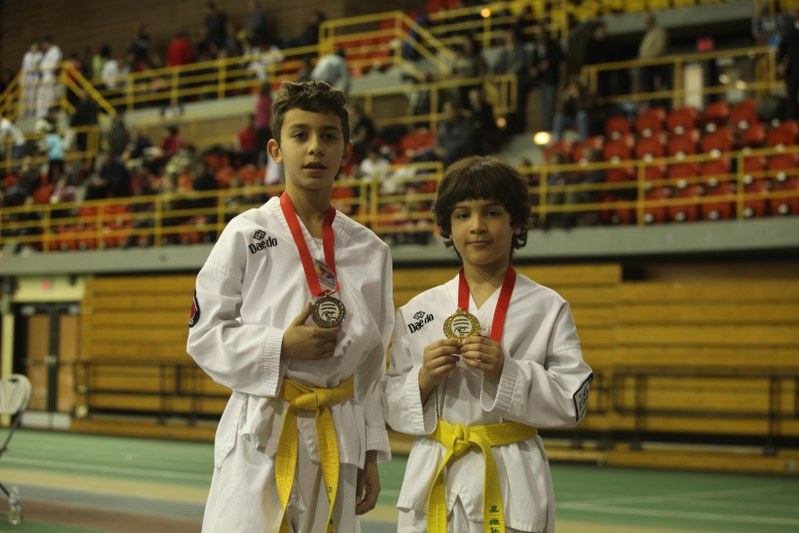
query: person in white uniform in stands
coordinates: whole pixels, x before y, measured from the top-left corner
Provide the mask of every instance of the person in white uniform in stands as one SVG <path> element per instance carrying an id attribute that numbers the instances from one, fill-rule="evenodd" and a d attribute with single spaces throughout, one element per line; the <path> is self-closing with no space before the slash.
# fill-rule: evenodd
<path id="1" fill-rule="evenodd" d="M 234 390 L 217 428 L 214 453 L 215 466 L 201 530 L 206 533 L 252 532 L 343 533 L 359 532 L 359 516 L 374 507 L 380 489 L 377 462 L 391 459 L 379 387 L 385 372 L 385 356 L 393 325 L 392 264 L 388 246 L 368 229 L 336 211 L 330 203 L 333 180 L 352 152 L 344 95 L 323 82 L 283 83 L 273 105 L 272 139 L 266 145 L 270 156 L 285 167 L 286 193 L 235 217 L 226 227 L 198 275 L 186 350 L 213 380 Z"/>
<path id="2" fill-rule="evenodd" d="M 413 443 L 397 505 L 399 509 L 399 533 L 553 532 L 554 528 L 554 495 L 549 465 L 537 428 L 577 425 L 585 415 L 593 372 L 582 358 L 580 344 L 568 303 L 557 293 L 516 272 L 511 263 L 513 250 L 525 245 L 530 221 L 530 201 L 525 181 L 517 170 L 499 158 L 475 156 L 460 160 L 448 168 L 432 211 L 447 245 L 453 246 L 463 264 L 457 276 L 447 282 L 422 293 L 398 310 L 385 385 L 387 421 L 394 430 L 418 436 Z"/>

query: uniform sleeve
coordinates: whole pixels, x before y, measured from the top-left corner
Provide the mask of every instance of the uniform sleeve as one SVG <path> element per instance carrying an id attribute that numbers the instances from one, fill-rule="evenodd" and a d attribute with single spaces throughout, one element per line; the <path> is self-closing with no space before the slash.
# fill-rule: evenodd
<path id="1" fill-rule="evenodd" d="M 366 420 L 366 444 L 367 450 L 378 450 L 378 462 L 384 462 L 390 460 L 391 456 L 383 409 L 383 400 L 381 392 L 382 379 L 385 375 L 386 363 L 386 356 L 394 322 L 393 313 L 392 265 L 390 255 L 387 250 L 384 256 L 382 272 L 382 300 L 378 306 L 375 318 L 378 324 L 380 339 L 380 343 L 367 356 L 363 364 L 359 366 L 356 372 L 357 394 L 363 407 Z"/>
<path id="2" fill-rule="evenodd" d="M 501 377 L 498 385 L 484 379 L 481 394 L 481 402 L 484 410 L 495 413 L 506 419 L 538 427 L 575 426 L 585 416 L 592 375 L 591 369 L 583 360 L 574 322 L 568 304 L 563 302 L 553 323 L 546 346 L 547 352 L 542 365 L 534 354 L 506 354 Z"/>
<path id="3" fill-rule="evenodd" d="M 214 381 L 237 391 L 260 396 L 277 396 L 282 375 L 280 358 L 283 330 L 266 325 L 241 324 L 239 312 L 243 299 L 242 288 L 248 252 L 244 248 L 244 242 L 231 227 L 232 222 L 223 232 L 197 277 L 193 310 L 187 342 L 187 352 Z"/>
<path id="4" fill-rule="evenodd" d="M 396 316 L 394 335 L 390 355 L 390 369 L 384 384 L 384 400 L 386 411 L 386 418 L 389 424 L 394 430 L 411 435 L 427 435 L 435 429 L 437 421 L 435 405 L 435 394 L 431 394 L 426 402 L 422 405 L 418 378 L 423 354 L 413 354 L 408 341 L 406 324 L 400 308 Z"/>

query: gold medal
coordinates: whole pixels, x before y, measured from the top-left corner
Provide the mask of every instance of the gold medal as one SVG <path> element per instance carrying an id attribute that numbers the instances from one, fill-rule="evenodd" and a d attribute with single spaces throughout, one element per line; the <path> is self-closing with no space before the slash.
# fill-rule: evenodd
<path id="1" fill-rule="evenodd" d="M 463 340 L 468 337 L 480 334 L 480 324 L 477 318 L 473 315 L 459 308 L 456 312 L 447 318 L 444 323 L 443 329 L 445 336 L 449 339 L 454 339 Z"/>
<path id="2" fill-rule="evenodd" d="M 330 328 L 335 327 L 342 323 L 346 315 L 346 308 L 340 300 L 329 295 L 330 294 L 326 294 L 314 302 L 312 310 L 312 320 L 319 326 L 325 328 Z"/>

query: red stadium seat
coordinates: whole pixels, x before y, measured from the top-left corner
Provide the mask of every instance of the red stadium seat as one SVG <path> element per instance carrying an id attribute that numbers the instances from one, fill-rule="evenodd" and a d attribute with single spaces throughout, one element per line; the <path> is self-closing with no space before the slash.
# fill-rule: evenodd
<path id="1" fill-rule="evenodd" d="M 639 114 L 637 118 L 636 117 L 635 127 L 637 134 L 643 137 L 649 137 L 663 130 L 666 116 L 666 110 L 661 107 L 652 107 Z"/>
<path id="2" fill-rule="evenodd" d="M 591 149 L 597 151 L 600 155 L 604 147 L 604 138 L 601 136 L 593 136 L 574 146 L 571 156 L 571 160 L 575 162 L 585 162 L 589 160 L 585 156 L 587 150 Z"/>
<path id="3" fill-rule="evenodd" d="M 670 138 L 667 145 L 667 151 L 670 157 L 681 157 L 698 153 L 697 152 L 698 130 L 692 129 L 693 130 L 688 130 L 681 134 Z"/>
<path id="4" fill-rule="evenodd" d="M 794 215 L 799 214 L 799 178 L 795 173 L 781 181 L 776 182 L 772 189 L 769 201 L 771 212 L 776 215 Z"/>
<path id="5" fill-rule="evenodd" d="M 688 181 L 700 176 L 700 172 L 698 164 L 694 163 L 679 163 L 670 165 L 667 172 L 670 180 L 674 181 L 678 188 L 686 188 Z"/>
<path id="6" fill-rule="evenodd" d="M 748 156 L 743 159 L 743 182 L 748 185 L 762 178 L 763 173 L 767 166 L 766 160 L 764 156 Z"/>
<path id="7" fill-rule="evenodd" d="M 788 120 L 781 123 L 767 132 L 767 143 L 769 147 L 792 146 L 797 143 L 797 138 L 799 135 L 799 123 L 795 120 Z"/>
<path id="8" fill-rule="evenodd" d="M 706 177 L 706 183 L 712 187 L 715 186 L 721 182 L 725 182 L 734 178 L 729 175 L 731 166 L 729 159 L 723 158 L 708 161 L 702 164 L 700 168 L 701 175 Z"/>
<path id="9" fill-rule="evenodd" d="M 636 158 L 649 162 L 653 159 L 663 158 L 665 155 L 666 140 L 665 133 L 660 132 L 649 137 L 638 139 L 635 149 Z M 645 179 L 648 181 L 664 179 L 666 166 L 661 163 L 654 163 L 652 164 L 647 164 L 645 168 Z"/>
<path id="10" fill-rule="evenodd" d="M 753 98 L 743 100 L 734 106 L 730 112 L 730 121 L 733 128 L 743 131 L 756 124 L 761 123 L 756 112 L 756 107 L 757 101 Z"/>
<path id="11" fill-rule="evenodd" d="M 668 114 L 666 118 L 666 122 L 668 130 L 671 134 L 680 135 L 696 127 L 697 117 L 697 112 L 695 108 L 688 106 L 686 106 L 675 110 Z"/>
<path id="12" fill-rule="evenodd" d="M 609 117 L 606 119 L 604 128 L 606 137 L 613 140 L 619 139 L 626 134 L 631 133 L 632 129 L 630 122 L 626 117 L 616 115 Z"/>
<path id="13" fill-rule="evenodd" d="M 740 130 L 740 145 L 744 147 L 757 148 L 765 145 L 767 137 L 767 128 L 765 124 L 761 122 L 752 124 L 745 128 Z"/>
<path id="14" fill-rule="evenodd" d="M 775 182 L 783 182 L 789 179 L 797 176 L 797 168 L 799 165 L 799 156 L 795 153 L 782 153 L 770 157 L 768 161 L 768 167 L 769 173 Z"/>
<path id="15" fill-rule="evenodd" d="M 613 182 L 629 181 L 635 178 L 635 172 L 633 166 L 622 166 L 622 162 L 632 159 L 632 150 L 629 142 L 629 138 L 623 138 L 606 143 L 603 149 L 603 155 L 604 159 L 618 166 L 614 168 L 610 168 L 606 170 L 606 181 Z"/>
<path id="16" fill-rule="evenodd" d="M 656 187 L 649 190 L 645 193 L 645 197 L 647 204 L 644 210 L 644 222 L 648 224 L 659 223 L 665 223 L 667 211 L 666 205 L 649 205 L 649 202 L 661 201 L 669 199 L 673 193 L 669 187 Z"/>
<path id="17" fill-rule="evenodd" d="M 734 197 L 736 190 L 736 183 L 729 181 L 720 181 L 715 185 L 706 190 L 705 197 L 722 196 L 729 197 L 724 201 L 720 201 L 709 203 L 703 203 L 700 207 L 703 219 L 708 220 L 729 220 L 735 217 L 736 202 Z"/>
<path id="18" fill-rule="evenodd" d="M 564 162 L 571 162 L 573 147 L 573 143 L 566 140 L 561 140 L 545 148 L 543 151 L 544 161 L 549 162 L 551 157 L 555 154 L 559 154 L 562 155 Z"/>
<path id="19" fill-rule="evenodd" d="M 768 205 L 766 196 L 770 193 L 770 181 L 763 179 L 758 179 L 747 185 L 745 185 L 744 190 L 745 195 L 754 195 L 758 197 L 748 198 L 744 200 L 744 218 L 764 217 L 768 211 Z"/>
<path id="20" fill-rule="evenodd" d="M 730 117 L 730 109 L 729 105 L 725 100 L 709 103 L 705 108 L 701 117 L 701 121 L 706 131 L 710 132 L 714 131 L 720 127 L 726 125 Z"/>
<path id="21" fill-rule="evenodd" d="M 600 219 L 605 223 L 625 225 L 635 223 L 635 210 L 628 207 L 609 207 L 600 211 Z M 611 204 L 615 202 L 621 202 L 625 201 L 624 199 L 611 196 L 607 196 L 601 199 L 603 204 Z"/>
<path id="22" fill-rule="evenodd" d="M 673 222 L 688 222 L 697 220 L 699 215 L 699 203 L 682 203 L 677 205 L 669 205 L 667 208 L 668 219 Z M 674 195 L 674 198 L 688 201 L 692 199 L 697 199 L 701 197 L 703 189 L 701 185 L 697 184 L 690 184 L 677 190 Z"/>
<path id="23" fill-rule="evenodd" d="M 720 157 L 722 153 L 730 152 L 733 148 L 734 140 L 732 130 L 728 127 L 719 127 L 713 131 L 706 133 L 700 141 L 702 152 L 707 153 L 715 157 Z"/>

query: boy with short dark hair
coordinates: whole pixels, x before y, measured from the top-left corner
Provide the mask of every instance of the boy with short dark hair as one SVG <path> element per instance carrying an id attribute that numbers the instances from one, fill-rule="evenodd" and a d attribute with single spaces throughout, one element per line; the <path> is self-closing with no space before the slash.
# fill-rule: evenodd
<path id="1" fill-rule="evenodd" d="M 215 467 L 203 523 L 203 532 L 328 532 L 357 532 L 360 528 L 357 516 L 374 508 L 380 488 L 376 463 L 390 458 L 379 385 L 385 371 L 385 355 L 393 324 L 392 265 L 388 247 L 366 228 L 334 210 L 330 203 L 333 180 L 352 152 L 344 95 L 323 82 L 285 83 L 274 99 L 273 137 L 266 146 L 271 157 L 285 167 L 286 193 L 234 218 L 225 229 L 198 276 L 190 323 L 187 351 L 215 381 L 234 390 L 218 426 L 215 443 Z"/>
<path id="2" fill-rule="evenodd" d="M 419 295 L 398 310 L 385 389 L 388 422 L 395 430 L 416 435 L 399 498 L 399 532 L 461 533 L 506 532 L 550 532 L 554 530 L 554 493 L 546 455 L 536 428 L 577 425 L 585 414 L 592 373 L 583 357 L 569 306 L 557 293 L 515 272 L 511 264 L 513 250 L 525 245 L 530 221 L 530 200 L 525 181 L 518 171 L 499 158 L 472 156 L 449 166 L 433 209 L 441 233 L 463 262 L 457 277 Z"/>

